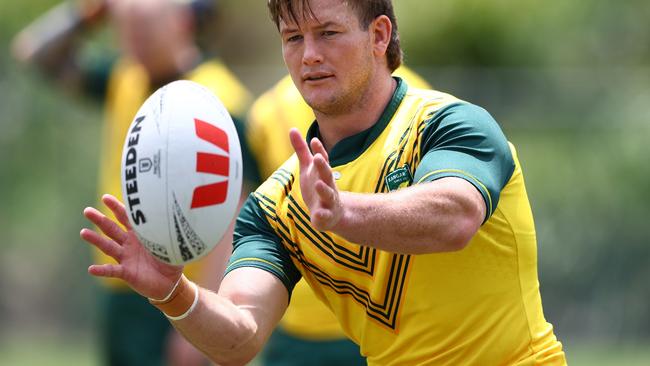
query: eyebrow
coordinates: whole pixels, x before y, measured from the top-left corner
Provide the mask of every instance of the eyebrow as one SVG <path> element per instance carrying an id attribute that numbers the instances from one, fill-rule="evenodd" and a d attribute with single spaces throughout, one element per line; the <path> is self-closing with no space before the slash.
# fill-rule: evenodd
<path id="1" fill-rule="evenodd" d="M 338 26 L 338 23 L 337 23 L 333 21 L 328 21 L 324 23 L 320 23 L 314 27 L 317 30 L 323 29 L 332 26 Z M 285 28 L 280 31 L 281 34 L 293 33 L 297 32 L 301 29 L 300 28 L 295 26 L 286 26 L 285 24 Z"/>

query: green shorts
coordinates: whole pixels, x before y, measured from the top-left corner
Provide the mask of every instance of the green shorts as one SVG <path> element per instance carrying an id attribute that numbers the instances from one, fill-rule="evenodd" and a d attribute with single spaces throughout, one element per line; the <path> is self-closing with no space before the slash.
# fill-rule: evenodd
<path id="1" fill-rule="evenodd" d="M 329 366 L 333 365 L 346 366 L 366 365 L 366 359 L 360 355 L 358 345 L 347 339 L 328 341 L 319 341 L 307 340 L 290 335 L 281 329 L 276 328 L 265 347 L 260 357 L 261 365 L 264 366 Z"/>
<path id="2" fill-rule="evenodd" d="M 165 366 L 165 344 L 168 335 L 171 330 L 171 325 L 160 311 L 148 303 L 145 298 L 132 291 L 105 291 L 103 309 L 101 316 L 101 334 L 102 364 L 114 366 Z"/>

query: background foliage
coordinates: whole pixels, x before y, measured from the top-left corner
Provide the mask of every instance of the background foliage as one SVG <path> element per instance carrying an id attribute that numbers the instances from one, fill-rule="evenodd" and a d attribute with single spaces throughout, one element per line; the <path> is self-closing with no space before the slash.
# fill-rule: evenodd
<path id="1" fill-rule="evenodd" d="M 566 344 L 569 359 L 582 363 L 647 364 L 650 359 L 650 285 L 650 236 L 649 232 L 650 172 L 648 167 L 650 119 L 650 2 L 642 0 L 611 1 L 471 0 L 395 0 L 407 62 L 438 88 L 488 108 L 502 125 L 510 140 L 517 146 L 524 170 L 538 230 L 540 280 L 546 315 Z M 19 346 L 38 341 L 43 344 L 42 360 L 25 363 L 55 364 L 61 347 L 75 349 L 78 358 L 59 361 L 63 364 L 95 362 L 94 343 L 96 285 L 85 273 L 91 255 L 77 235 L 84 222 L 81 215 L 82 208 L 95 202 L 97 147 L 101 113 L 98 105 L 66 96 L 30 70 L 18 66 L 9 58 L 8 43 L 17 30 L 56 2 L 51 0 L 0 1 L 0 231 L 3 235 L 0 262 L 0 364 L 20 364 L 11 360 L 25 360 Z M 255 93 L 262 92 L 283 74 L 276 31 L 259 0 L 223 1 L 222 23 L 213 41 L 222 55 Z M 90 55 L 111 48 L 111 34 L 96 33 L 88 51 Z"/>

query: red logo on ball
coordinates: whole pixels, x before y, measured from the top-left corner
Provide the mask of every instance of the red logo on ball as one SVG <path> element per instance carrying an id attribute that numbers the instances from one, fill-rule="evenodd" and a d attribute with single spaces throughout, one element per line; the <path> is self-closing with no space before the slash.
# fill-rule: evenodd
<path id="1" fill-rule="evenodd" d="M 225 202 L 227 197 L 228 185 L 228 180 L 223 182 L 205 185 L 195 188 L 192 199 L 191 208 L 197 208 L 215 205 Z M 226 156 L 203 152 L 197 152 L 196 172 L 205 173 L 229 177 L 229 156 Z M 228 136 L 225 131 L 211 124 L 194 118 L 196 135 L 201 139 L 210 143 L 218 147 L 227 152 L 229 152 Z"/>

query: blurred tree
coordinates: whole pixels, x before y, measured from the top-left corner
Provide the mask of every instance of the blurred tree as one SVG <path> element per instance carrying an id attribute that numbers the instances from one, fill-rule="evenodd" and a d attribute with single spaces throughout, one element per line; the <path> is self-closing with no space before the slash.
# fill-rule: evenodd
<path id="1" fill-rule="evenodd" d="M 485 1 L 477 0 L 439 0 L 424 8 L 419 0 L 400 0 L 395 3 L 403 36 L 406 40 L 407 56 L 411 64 L 422 65 L 509 67 L 572 66 L 638 66 L 647 65 L 650 54 L 650 1 L 634 0 L 618 3 L 602 0 L 580 1 L 559 1 L 525 0 L 514 3 L 506 0 Z"/>

